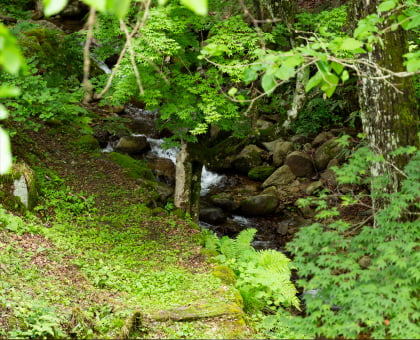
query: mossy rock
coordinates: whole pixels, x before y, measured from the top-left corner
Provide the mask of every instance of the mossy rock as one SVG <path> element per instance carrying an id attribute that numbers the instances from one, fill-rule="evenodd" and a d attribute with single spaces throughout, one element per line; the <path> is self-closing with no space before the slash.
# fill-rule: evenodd
<path id="1" fill-rule="evenodd" d="M 109 156 L 112 160 L 126 170 L 128 175 L 133 178 L 141 178 L 150 180 L 154 181 L 155 177 L 151 169 L 147 166 L 146 162 L 141 160 L 137 160 L 127 155 L 115 152 L 110 152 Z"/>
<path id="2" fill-rule="evenodd" d="M 31 210 L 36 205 L 38 198 L 38 193 L 35 172 L 25 163 L 17 163 L 12 166 L 12 168 L 8 174 L 0 176 L 0 200 L 5 207 L 11 210 L 19 212 L 23 212 L 27 209 Z"/>
<path id="3" fill-rule="evenodd" d="M 248 172 L 248 177 L 255 180 L 259 181 L 263 181 L 269 177 L 275 170 L 276 168 L 273 166 L 268 166 L 263 165 L 255 167 Z"/>
<path id="4" fill-rule="evenodd" d="M 75 145 L 84 150 L 89 151 L 95 151 L 99 149 L 100 148 L 99 143 L 97 139 L 91 135 L 84 135 L 82 136 L 74 142 Z"/>
<path id="5" fill-rule="evenodd" d="M 179 208 L 177 208 L 173 210 L 172 209 L 171 214 L 176 216 L 180 218 L 184 218 L 185 216 L 185 211 Z"/>
<path id="6" fill-rule="evenodd" d="M 229 267 L 225 265 L 218 265 L 213 269 L 212 274 L 220 279 L 223 283 L 231 285 L 234 285 L 236 282 L 236 276 L 233 270 Z"/>

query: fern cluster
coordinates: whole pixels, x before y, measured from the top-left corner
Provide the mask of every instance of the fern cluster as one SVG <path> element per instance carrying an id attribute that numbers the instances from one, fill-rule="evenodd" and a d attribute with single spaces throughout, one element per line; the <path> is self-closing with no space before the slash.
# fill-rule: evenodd
<path id="1" fill-rule="evenodd" d="M 226 236 L 219 239 L 215 234 L 209 234 L 206 239 L 206 248 L 216 251 L 220 254 L 216 257 L 220 262 L 227 265 L 234 271 L 237 276 L 236 286 L 244 299 L 244 303 L 246 311 L 255 311 L 260 310 L 265 307 L 293 306 L 299 309 L 299 301 L 296 295 L 297 291 L 290 279 L 291 273 L 290 260 L 282 253 L 271 249 L 259 251 L 257 251 L 250 245 L 257 230 L 251 228 L 243 230 L 234 240 Z"/>

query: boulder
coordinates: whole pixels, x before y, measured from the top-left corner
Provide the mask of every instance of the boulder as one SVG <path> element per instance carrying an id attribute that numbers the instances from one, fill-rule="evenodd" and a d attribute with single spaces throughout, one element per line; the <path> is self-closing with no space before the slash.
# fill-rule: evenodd
<path id="1" fill-rule="evenodd" d="M 36 205 L 38 198 L 38 194 L 36 184 L 36 180 L 35 172 L 25 163 L 18 163 L 13 165 L 8 174 L 0 176 L 0 202 L 8 208 L 12 210 L 23 212 L 27 209 L 31 209 Z"/>
<path id="2" fill-rule="evenodd" d="M 206 207 L 200 209 L 199 217 L 201 221 L 214 225 L 220 224 L 226 221 L 226 217 L 221 208 L 215 207 Z"/>
<path id="3" fill-rule="evenodd" d="M 325 171 L 321 173 L 321 178 L 325 186 L 338 186 L 337 177 L 335 173 L 332 169 L 326 169 Z"/>
<path id="4" fill-rule="evenodd" d="M 305 191 L 306 195 L 312 195 L 316 190 L 320 189 L 323 185 L 324 184 L 320 181 L 314 181 L 316 182 L 312 182 L 306 187 Z"/>
<path id="5" fill-rule="evenodd" d="M 266 188 L 270 186 L 274 186 L 278 187 L 285 186 L 291 183 L 296 177 L 294 173 L 293 173 L 288 165 L 284 165 L 279 168 L 269 177 L 263 182 L 262 187 Z"/>
<path id="6" fill-rule="evenodd" d="M 309 178 L 313 176 L 315 171 L 314 170 L 313 161 L 311 157 L 305 153 L 300 151 L 295 151 L 289 154 L 288 154 L 286 158 L 285 163 L 297 177 L 307 177 Z"/>
<path id="7" fill-rule="evenodd" d="M 153 170 L 154 173 L 159 180 L 165 182 L 166 184 L 173 185 L 175 184 L 175 165 L 170 159 L 158 157 L 154 157 L 152 158 L 148 158 L 148 167 Z"/>
<path id="8" fill-rule="evenodd" d="M 272 122 L 269 122 L 265 120 L 257 120 L 257 129 L 261 130 L 262 128 L 262 130 L 270 128 L 273 124 Z"/>
<path id="9" fill-rule="evenodd" d="M 281 138 L 270 142 L 265 142 L 261 144 L 270 152 L 273 153 L 276 146 L 276 144 L 283 142 L 285 141 Z"/>
<path id="10" fill-rule="evenodd" d="M 94 132 L 94 138 L 98 141 L 100 149 L 106 148 L 110 140 L 111 135 L 108 131 L 104 130 L 98 130 Z"/>
<path id="11" fill-rule="evenodd" d="M 234 168 L 239 172 L 243 174 L 247 174 L 251 169 L 261 164 L 262 163 L 261 154 L 263 150 L 255 145 L 247 145 L 234 159 L 232 164 Z"/>
<path id="12" fill-rule="evenodd" d="M 115 148 L 115 151 L 128 154 L 131 155 L 139 155 L 144 153 L 149 150 L 150 150 L 150 145 L 147 140 L 148 139 L 144 136 L 125 136 L 120 138 Z"/>
<path id="13" fill-rule="evenodd" d="M 339 155 L 343 148 L 335 139 L 331 139 L 323 144 L 316 150 L 315 155 L 315 164 L 318 170 L 321 171 L 325 169 L 330 161 L 335 158 L 339 159 L 339 160 L 344 158 L 343 156 Z"/>
<path id="14" fill-rule="evenodd" d="M 269 177 L 275 170 L 275 167 L 273 166 L 261 165 L 262 166 L 258 166 L 252 169 L 248 172 L 248 177 L 255 180 L 259 181 L 263 181 Z"/>
<path id="15" fill-rule="evenodd" d="M 280 142 L 275 144 L 273 152 L 273 163 L 275 166 L 279 166 L 283 164 L 286 157 L 288 153 L 294 150 L 294 144 L 291 142 Z"/>
<path id="16" fill-rule="evenodd" d="M 329 132 L 322 132 L 316 136 L 312 142 L 312 144 L 315 148 L 316 147 L 335 137 L 336 136 L 332 133 L 328 131 Z"/>
<path id="17" fill-rule="evenodd" d="M 239 204 L 239 203 L 235 201 L 231 195 L 227 193 L 221 193 L 210 197 L 212 203 L 217 206 L 223 209 L 224 210 L 232 212 L 233 211 L 238 209 L 240 205 Z"/>
<path id="18" fill-rule="evenodd" d="M 241 210 L 244 215 L 251 216 L 260 216 L 267 215 L 273 213 L 276 209 L 279 203 L 279 201 L 277 197 L 273 195 L 269 194 L 260 194 L 262 195 L 252 196 L 247 198 L 241 201 Z"/>

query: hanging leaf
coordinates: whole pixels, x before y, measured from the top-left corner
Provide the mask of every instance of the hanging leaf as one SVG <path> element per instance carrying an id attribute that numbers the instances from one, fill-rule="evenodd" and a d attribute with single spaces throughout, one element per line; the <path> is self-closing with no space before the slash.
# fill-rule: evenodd
<path id="1" fill-rule="evenodd" d="M 392 9 L 396 6 L 396 2 L 392 0 L 388 0 L 390 1 L 385 1 L 380 4 L 377 8 L 377 11 L 380 12 L 384 12 L 388 11 Z"/>
<path id="2" fill-rule="evenodd" d="M 98 11 L 104 13 L 105 13 L 107 9 L 107 5 L 106 0 L 83 0 L 84 3 L 92 7 Z M 55 0 L 51 0 L 53 1 Z"/>
<path id="3" fill-rule="evenodd" d="M 346 71 L 345 69 L 341 75 L 341 79 L 343 83 L 347 81 L 349 78 L 349 74 L 347 70 Z"/>
<path id="4" fill-rule="evenodd" d="M 265 92 L 269 95 L 272 93 L 276 85 L 275 78 L 273 74 L 269 74 L 265 73 L 262 78 L 262 84 L 261 84 Z"/>
<path id="5" fill-rule="evenodd" d="M 4 105 L 0 104 L 0 120 L 2 119 L 6 119 L 8 117 L 8 113 L 6 107 Z"/>
<path id="6" fill-rule="evenodd" d="M 340 75 L 342 72 L 344 68 L 345 67 L 341 64 L 336 62 L 332 62 L 331 64 L 331 68 L 334 70 L 337 75 Z"/>
<path id="7" fill-rule="evenodd" d="M 294 67 L 291 67 L 286 64 L 282 64 L 281 67 L 276 70 L 274 74 L 276 77 L 282 80 L 287 80 L 291 78 L 295 73 L 295 71 Z"/>
<path id="8" fill-rule="evenodd" d="M 233 87 L 228 91 L 228 95 L 230 96 L 234 96 L 238 91 L 238 89 L 234 87 Z"/>
<path id="9" fill-rule="evenodd" d="M 58 13 L 62 10 L 64 9 L 67 4 L 67 0 L 43 0 L 44 12 L 45 16 L 49 17 Z"/>
<path id="10" fill-rule="evenodd" d="M 168 1 L 166 0 L 158 0 L 159 5 L 166 5 L 164 4 Z"/>
<path id="11" fill-rule="evenodd" d="M 131 0 L 107 0 L 106 3 L 106 12 L 112 14 L 113 14 L 118 18 L 120 19 L 124 17 L 127 13 L 129 9 Z"/>
<path id="12" fill-rule="evenodd" d="M 0 98 L 11 97 L 19 96 L 21 93 L 20 89 L 16 87 L 12 86 L 1 85 L 0 88 Z"/>
<path id="13" fill-rule="evenodd" d="M 330 98 L 335 91 L 337 84 L 338 86 L 339 79 L 337 76 L 331 73 L 327 73 L 329 74 L 324 74 L 323 81 L 323 83 L 321 87 L 321 90 L 324 91 L 328 98 Z"/>
<path id="14" fill-rule="evenodd" d="M 340 47 L 343 50 L 347 50 L 352 51 L 361 48 L 362 44 L 363 43 L 353 38 L 347 38 L 345 39 L 344 39 Z"/>
<path id="15" fill-rule="evenodd" d="M 194 12 L 199 15 L 203 15 L 203 16 L 207 15 L 208 11 L 208 7 L 207 0 L 181 0 L 181 2 L 184 6 L 188 8 Z"/>
<path id="16" fill-rule="evenodd" d="M 258 74 L 254 69 L 250 68 L 246 68 L 244 72 L 244 74 L 243 79 L 245 83 L 249 83 L 256 80 L 258 78 Z"/>
<path id="17" fill-rule="evenodd" d="M 305 91 L 308 92 L 313 88 L 319 85 L 322 79 L 320 71 L 318 71 L 312 78 L 311 77 L 305 87 Z"/>

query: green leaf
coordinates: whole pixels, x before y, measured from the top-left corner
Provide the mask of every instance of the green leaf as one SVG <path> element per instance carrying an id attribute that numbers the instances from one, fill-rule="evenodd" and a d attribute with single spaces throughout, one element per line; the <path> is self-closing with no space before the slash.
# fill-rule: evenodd
<path id="1" fill-rule="evenodd" d="M 106 0 L 106 9 L 107 13 L 113 14 L 118 18 L 120 19 L 124 17 L 127 13 L 129 9 L 131 0 Z"/>
<path id="2" fill-rule="evenodd" d="M 188 8 L 194 12 L 199 15 L 203 15 L 203 16 L 207 15 L 208 11 L 208 7 L 207 0 L 181 0 L 181 2 L 184 6 Z"/>
<path id="3" fill-rule="evenodd" d="M 361 47 L 363 43 L 353 38 L 347 38 L 345 39 L 344 39 L 340 47 L 341 49 L 346 50 L 355 50 Z"/>
<path id="4" fill-rule="evenodd" d="M 274 75 L 278 78 L 282 80 L 287 80 L 291 78 L 295 73 L 295 71 L 294 67 L 291 67 L 284 63 L 285 64 L 282 64 L 280 68 L 277 69 L 274 73 Z"/>
<path id="5" fill-rule="evenodd" d="M 0 120 L 2 119 L 6 119 L 8 117 L 8 113 L 6 107 L 4 105 L 0 104 Z"/>
<path id="6" fill-rule="evenodd" d="M 418 14 L 418 15 L 414 17 L 409 20 L 407 25 L 402 27 L 406 30 L 409 30 L 414 28 L 420 26 L 420 14 Z"/>
<path id="7" fill-rule="evenodd" d="M 231 96 L 233 96 L 237 93 L 238 89 L 234 87 L 233 87 L 228 91 L 228 95 Z"/>
<path id="8" fill-rule="evenodd" d="M 325 92 L 328 98 L 332 96 L 332 95 L 335 91 L 337 85 L 339 81 L 339 78 L 335 75 L 331 73 L 327 73 L 329 74 L 324 74 L 323 83 L 321 87 L 321 90 Z"/>
<path id="9" fill-rule="evenodd" d="M 349 74 L 347 70 L 346 71 L 345 69 L 341 75 L 341 79 L 343 83 L 347 81 L 349 78 Z"/>
<path id="10" fill-rule="evenodd" d="M 258 73 L 254 70 L 251 68 L 246 68 L 244 72 L 243 79 L 245 83 L 249 83 L 257 79 L 258 77 Z"/>
<path id="11" fill-rule="evenodd" d="M 273 91 L 276 85 L 275 78 L 273 74 L 269 74 L 265 73 L 262 78 L 262 86 L 267 95 L 270 95 Z"/>
<path id="12" fill-rule="evenodd" d="M 342 72 L 344 68 L 345 67 L 341 64 L 336 62 L 332 62 L 331 64 L 331 68 L 335 71 L 337 75 L 340 75 Z"/>
<path id="13" fill-rule="evenodd" d="M 10 142 L 8 134 L 1 128 L 0 129 L 0 174 L 5 174 L 10 168 L 12 164 L 12 158 L 10 146 Z"/>
<path id="14" fill-rule="evenodd" d="M 311 77 L 305 87 L 305 91 L 308 92 L 313 88 L 319 85 L 322 79 L 320 71 L 318 71 L 312 78 Z"/>
<path id="15" fill-rule="evenodd" d="M 166 0 L 158 0 L 159 5 L 166 5 L 164 4 L 168 1 Z"/>
<path id="16" fill-rule="evenodd" d="M 43 0 L 44 10 L 44 15 L 48 17 L 58 13 L 62 10 L 64 9 L 67 4 L 67 0 Z"/>
<path id="17" fill-rule="evenodd" d="M 20 89 L 18 87 L 3 85 L 1 85 L 0 88 L 0 98 L 11 97 L 19 96 L 21 93 Z"/>
<path id="18" fill-rule="evenodd" d="M 396 2 L 392 0 L 388 0 L 390 1 L 385 1 L 378 6 L 377 9 L 378 12 L 384 12 L 388 11 L 392 9 L 396 6 Z"/>
<path id="19" fill-rule="evenodd" d="M 408 60 L 405 64 L 408 72 L 418 72 L 416 71 L 420 70 L 420 59 L 410 59 L 412 60 Z"/>
<path id="20" fill-rule="evenodd" d="M 105 13 L 107 9 L 107 4 L 106 0 L 83 0 L 84 3 L 92 7 L 98 11 Z M 51 0 L 53 1 L 55 0 Z"/>

